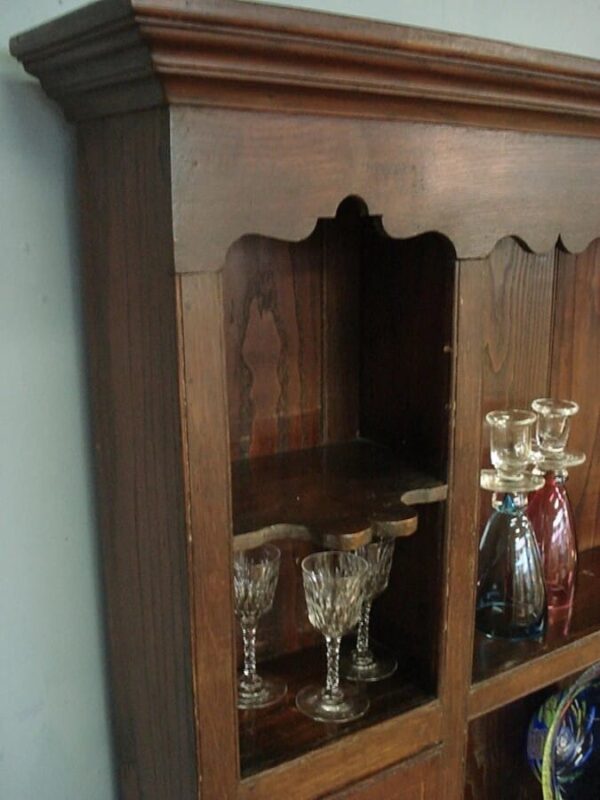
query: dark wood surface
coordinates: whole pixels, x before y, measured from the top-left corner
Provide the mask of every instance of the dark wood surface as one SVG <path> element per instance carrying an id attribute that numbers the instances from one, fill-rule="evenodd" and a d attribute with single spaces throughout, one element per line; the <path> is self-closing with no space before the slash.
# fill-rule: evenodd
<path id="1" fill-rule="evenodd" d="M 81 224 L 86 246 L 83 252 L 85 302 L 96 465 L 97 501 L 101 534 L 116 765 L 121 797 L 125 800 L 177 798 L 192 800 L 198 793 L 188 584 L 186 556 L 187 541 L 182 448 L 180 434 L 176 300 L 173 280 L 169 177 L 168 114 L 163 110 L 86 124 L 79 129 L 79 160 Z"/>
<path id="2" fill-rule="evenodd" d="M 412 462 L 442 479 L 447 477 L 450 418 L 455 255 L 451 244 L 438 234 L 427 234 L 404 241 L 390 239 L 382 228 L 380 220 L 369 220 L 363 241 L 364 263 L 361 280 L 360 430 L 362 435 L 391 445 L 410 456 Z"/>
<path id="3" fill-rule="evenodd" d="M 241 782 L 239 797 L 243 800 L 269 800 L 275 797 L 292 797 L 296 800 L 312 800 L 364 779 L 440 742 L 441 726 L 441 712 L 439 702 L 433 701 L 377 724 L 367 730 L 347 734 L 280 767 L 275 767 Z"/>
<path id="4" fill-rule="evenodd" d="M 469 742 L 464 800 L 542 800 L 542 787 L 529 767 L 526 756 L 527 731 L 532 716 L 552 691 L 547 689 L 529 696 L 472 722 L 469 727 Z"/>
<path id="5" fill-rule="evenodd" d="M 237 548 L 249 547 L 262 538 L 310 538 L 333 548 L 351 549 L 369 540 L 373 534 L 411 535 L 417 529 L 417 512 L 407 507 L 402 500 L 408 495 L 412 503 L 437 502 L 445 498 L 447 486 L 439 480 L 409 465 L 390 449 L 365 440 L 350 442 L 237 461 L 232 464 L 233 527 Z"/>
<path id="6" fill-rule="evenodd" d="M 541 641 L 526 640 L 522 642 L 487 638 L 476 632 L 473 671 L 474 684 L 471 691 L 470 715 L 477 715 L 501 704 L 512 700 L 529 691 L 560 679 L 579 669 L 583 669 L 600 658 L 600 547 L 580 554 L 576 592 L 572 613 L 561 612 L 550 615 L 545 636 Z"/>
<path id="7" fill-rule="evenodd" d="M 202 776 L 202 794 L 207 798 L 235 798 L 237 789 L 239 762 L 238 758 L 231 566 L 232 562 L 230 472 L 223 321 L 224 307 L 221 275 L 204 274 L 181 277 L 180 294 L 181 321 L 180 344 L 184 354 L 184 370 L 181 377 L 181 400 L 186 411 L 183 432 L 186 462 L 186 493 L 189 541 L 189 579 L 191 590 L 190 611 L 194 638 L 193 657 L 199 768 Z"/>
<path id="8" fill-rule="evenodd" d="M 458 263 L 454 295 L 453 380 L 452 386 L 454 401 L 451 435 L 449 493 L 447 509 L 444 566 L 446 592 L 445 605 L 442 615 L 443 634 L 441 647 L 439 695 L 444 709 L 443 728 L 444 752 L 443 756 L 442 797 L 446 800 L 459 800 L 463 796 L 467 724 L 466 714 L 468 678 L 471 667 L 475 589 L 477 541 L 477 524 L 479 500 L 478 480 L 481 427 L 479 421 L 481 402 L 481 317 L 479 302 L 483 272 L 481 261 Z"/>
<path id="9" fill-rule="evenodd" d="M 587 451 L 591 461 L 570 479 L 582 547 L 598 545 L 598 243 L 581 253 L 600 233 L 600 65 L 596 62 L 431 32 L 225 0 L 105 0 L 13 41 L 11 48 L 73 119 L 102 118 L 80 126 L 81 202 L 108 625 L 120 791 L 124 798 L 199 798 L 203 800 L 312 800 L 335 792 L 372 799 L 396 792 L 396 770 L 407 776 L 398 798 L 464 800 L 466 763 L 469 800 L 502 798 L 514 780 L 515 751 L 497 743 L 527 707 L 519 700 L 600 658 L 596 551 L 585 554 L 569 640 L 552 635 L 542 645 L 477 642 L 473 685 L 473 625 L 480 514 L 479 467 L 486 458 L 482 414 L 494 405 L 523 405 L 552 390 L 581 402 L 571 442 Z M 379 698 L 363 728 L 322 740 L 307 728 L 292 726 L 290 706 L 274 711 L 277 724 L 254 727 L 250 770 L 272 765 L 240 780 L 231 576 L 232 530 L 246 514 L 266 514 L 268 503 L 240 508 L 237 488 L 232 495 L 231 456 L 274 458 L 293 450 L 353 440 L 360 428 L 394 444 L 402 456 L 430 449 L 433 477 L 450 485 L 447 505 L 428 508 L 423 532 L 400 542 L 389 591 L 374 612 L 374 627 L 397 644 L 410 637 L 402 653 L 416 671 Z M 281 583 L 290 614 L 266 624 L 260 654 L 273 654 L 273 639 L 282 644 L 294 687 L 314 636 L 300 624 L 302 599 L 295 564 L 311 544 L 287 542 Z M 440 743 L 434 768 L 399 764 Z M 396 403 L 406 376 L 408 425 L 400 424 Z M 117 111 L 169 104 L 170 108 L 118 117 Z M 379 335 L 388 352 L 364 341 L 368 330 Z M 376 225 L 387 234 L 376 244 L 367 235 Z M 358 386 L 372 378 L 377 402 Z M 334 513 L 348 514 L 347 490 Z M 409 624 L 391 624 L 402 613 L 414 615 Z M 277 505 L 271 486 L 260 495 Z M 320 661 L 308 652 L 309 673 Z M 250 740 L 242 725 L 242 753 Z"/>
<path id="10" fill-rule="evenodd" d="M 401 660 L 400 669 L 389 679 L 362 687 L 370 700 L 370 708 L 365 716 L 353 722 L 344 724 L 325 724 L 313 721 L 296 709 L 295 700 L 296 693 L 308 684 L 324 685 L 325 676 L 325 647 L 322 639 L 317 649 L 306 649 L 260 665 L 260 674 L 282 677 L 288 685 L 288 693 L 283 703 L 270 709 L 240 712 L 240 754 L 242 777 L 247 776 L 294 758 L 343 737 L 430 702 L 435 698 L 431 686 L 427 686 L 426 677 L 403 662 L 400 643 L 398 655 Z"/>
<path id="11" fill-rule="evenodd" d="M 546 253 L 554 248 L 559 235 L 567 251 L 583 250 L 598 234 L 600 220 L 594 187 L 600 183 L 600 141 L 508 132 L 484 131 L 447 124 L 428 125 L 399 121 L 382 123 L 376 120 L 298 116 L 273 113 L 255 114 L 227 110 L 172 107 L 173 190 L 176 271 L 221 270 L 231 244 L 250 232 L 295 242 L 310 235 L 318 218 L 333 218 L 339 204 L 350 195 L 360 196 L 373 216 L 381 215 L 388 235 L 404 239 L 435 230 L 451 241 L 460 259 L 486 257 L 501 238 L 514 233 L 534 252 Z"/>
<path id="12" fill-rule="evenodd" d="M 580 412 L 573 418 L 569 449 L 585 451 L 588 458 L 585 464 L 571 470 L 568 485 L 568 492 L 574 509 L 578 542 L 580 549 L 600 546 L 600 284 L 600 241 L 596 241 L 580 255 L 572 256 L 560 251 L 558 257 L 551 382 L 552 395 L 575 400 L 580 403 Z"/>
<path id="13" fill-rule="evenodd" d="M 58 100 L 73 120 L 141 108 L 168 102 L 309 113 L 412 118 L 436 122 L 444 118 L 457 122 L 494 127 L 597 135 L 600 112 L 600 70 L 597 61 L 427 30 L 228 0 L 104 0 L 11 40 L 11 50 L 44 85 L 48 94 Z"/>
<path id="14" fill-rule="evenodd" d="M 441 789 L 440 750 L 437 748 L 403 764 L 385 771 L 376 776 L 335 794 L 329 796 L 330 800 L 433 800 L 440 797 Z"/>
<path id="15" fill-rule="evenodd" d="M 322 442 L 322 377 L 323 371 L 322 272 L 322 232 L 318 230 L 304 242 L 293 244 L 256 236 L 244 237 L 230 249 L 223 274 L 230 435 L 232 458 L 255 456 L 315 446 Z"/>

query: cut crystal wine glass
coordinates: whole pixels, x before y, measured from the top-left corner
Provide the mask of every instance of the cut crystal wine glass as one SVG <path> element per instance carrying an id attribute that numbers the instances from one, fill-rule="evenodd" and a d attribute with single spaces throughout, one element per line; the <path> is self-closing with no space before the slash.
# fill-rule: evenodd
<path id="1" fill-rule="evenodd" d="M 272 606 L 279 573 L 280 551 L 275 545 L 267 544 L 256 548 L 235 552 L 233 565 L 235 613 L 239 620 L 243 636 L 244 656 L 244 666 L 238 681 L 238 707 L 242 709 L 262 708 L 274 704 L 285 696 L 287 688 L 284 682 L 276 678 L 264 678 L 258 675 L 256 661 L 256 632 L 259 618 L 269 611 Z"/>
<path id="2" fill-rule="evenodd" d="M 312 625 L 324 635 L 327 649 L 327 674 L 325 687 L 310 685 L 301 689 L 296 698 L 296 705 L 301 712 L 316 720 L 326 722 L 346 722 L 362 716 L 367 710 L 369 705 L 368 698 L 354 685 L 341 686 L 339 678 L 339 656 L 341 637 L 352 629 L 358 622 L 364 598 L 365 582 L 369 570 L 365 559 L 353 553 L 330 551 L 309 555 L 302 561 L 302 576 L 309 619 Z"/>
<path id="3" fill-rule="evenodd" d="M 375 654 L 369 646 L 369 626 L 372 601 L 385 590 L 388 584 L 394 551 L 395 539 L 390 537 L 377 540 L 358 548 L 355 552 L 366 560 L 369 568 L 365 582 L 365 596 L 358 625 L 356 648 L 342 660 L 342 675 L 350 680 L 373 682 L 381 680 L 393 674 L 397 667 L 397 660 L 393 655 L 379 646 Z"/>

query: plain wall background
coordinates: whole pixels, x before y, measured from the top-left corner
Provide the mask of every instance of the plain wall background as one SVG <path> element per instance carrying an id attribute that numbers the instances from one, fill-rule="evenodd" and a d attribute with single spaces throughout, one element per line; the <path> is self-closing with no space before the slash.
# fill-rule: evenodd
<path id="1" fill-rule="evenodd" d="M 73 134 L 54 105 L 8 55 L 8 38 L 13 34 L 85 4 L 76 0 L 0 0 L 0 267 L 1 271 L 0 316 L 0 796 L 4 800 L 111 800 L 115 796 L 112 771 L 94 514 L 79 293 Z M 600 58 L 600 0 L 368 0 L 289 0 L 288 5 L 365 16 L 483 36 Z"/>

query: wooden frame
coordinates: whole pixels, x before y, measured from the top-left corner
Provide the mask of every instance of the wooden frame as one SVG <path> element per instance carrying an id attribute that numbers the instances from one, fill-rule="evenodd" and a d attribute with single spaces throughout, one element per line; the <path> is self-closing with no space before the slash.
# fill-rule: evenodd
<path id="1" fill-rule="evenodd" d="M 600 316 L 592 304 L 582 322 L 569 304 L 573 293 L 597 292 L 600 256 L 592 241 L 600 235 L 600 65 L 594 61 L 431 32 L 225 0 L 102 1 L 12 40 L 11 49 L 78 126 L 85 280 L 117 754 L 123 798 L 245 798 L 388 797 L 463 798 L 469 722 L 582 668 L 600 656 L 597 624 L 557 650 L 472 684 L 473 625 L 480 498 L 478 479 L 484 447 L 478 422 L 484 410 L 498 402 L 523 403 L 550 390 L 583 393 L 593 406 L 600 376 L 561 361 L 563 351 L 593 355 L 600 331 Z M 395 238 L 436 230 L 453 242 L 457 261 L 454 307 L 452 426 L 444 566 L 445 603 L 437 699 L 244 780 L 240 778 L 235 707 L 235 667 L 230 576 L 232 513 L 224 331 L 223 268 L 231 245 L 249 232 L 294 241 L 307 237 L 319 218 L 331 218 L 348 195 L 357 195 Z M 594 528 L 584 545 L 597 542 L 598 494 L 578 484 L 578 513 Z M 600 443 L 594 441 L 585 475 L 599 477 Z M 588 412 L 588 425 L 598 418 L 597 405 Z"/>

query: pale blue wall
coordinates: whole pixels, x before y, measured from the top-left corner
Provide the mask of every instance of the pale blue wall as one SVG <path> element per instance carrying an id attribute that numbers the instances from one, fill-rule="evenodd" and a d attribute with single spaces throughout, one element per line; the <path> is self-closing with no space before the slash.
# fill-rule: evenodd
<path id="1" fill-rule="evenodd" d="M 0 799 L 5 800 L 109 800 L 113 797 L 94 530 L 78 282 L 72 133 L 56 109 L 8 56 L 6 39 L 14 33 L 79 6 L 78 0 L 0 0 L 0 292 L 0 728 Z M 296 0 L 289 5 L 325 9 L 498 38 L 600 57 L 600 3 L 596 0 L 400 0 Z"/>

